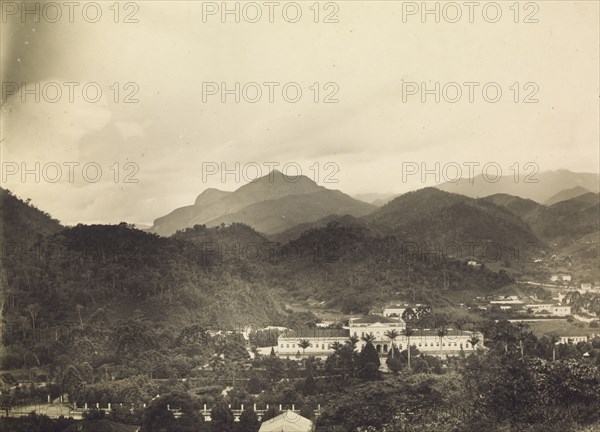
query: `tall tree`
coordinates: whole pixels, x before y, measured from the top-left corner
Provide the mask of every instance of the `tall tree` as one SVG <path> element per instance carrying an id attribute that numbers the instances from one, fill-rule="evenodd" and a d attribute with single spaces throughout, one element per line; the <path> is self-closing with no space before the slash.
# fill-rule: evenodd
<path id="1" fill-rule="evenodd" d="M 204 417 L 199 412 L 200 408 L 198 403 L 187 393 L 179 391 L 175 391 L 164 395 L 152 400 L 146 409 L 144 410 L 142 423 L 144 432 L 161 432 L 166 431 L 189 432 L 196 432 L 204 421 Z M 179 413 L 176 418 L 174 414 L 175 410 Z"/>
<path id="2" fill-rule="evenodd" d="M 309 347 L 310 346 L 310 342 L 306 339 L 300 339 L 298 343 L 299 346 L 302 350 L 302 354 L 304 359 L 305 352 L 305 349 Z"/>
<path id="3" fill-rule="evenodd" d="M 395 341 L 399 335 L 398 331 L 394 329 L 385 332 L 385 336 L 389 338 L 391 342 L 391 346 L 392 358 L 394 358 L 394 355 Z"/>
<path id="4" fill-rule="evenodd" d="M 370 377 L 373 375 L 372 372 L 373 366 L 369 366 L 369 364 L 374 365 L 374 370 L 377 371 L 381 365 L 379 355 L 372 342 L 373 338 L 372 335 L 367 335 L 362 338 L 366 343 L 359 355 L 359 363 L 361 374 L 367 372 Z"/>
<path id="5" fill-rule="evenodd" d="M 478 338 L 474 332 L 473 334 L 469 340 L 469 341 L 471 344 L 473 349 L 475 349 L 480 340 L 479 337 Z"/>
<path id="6" fill-rule="evenodd" d="M 560 340 L 560 338 L 557 333 L 553 333 L 548 336 L 549 342 L 551 344 L 552 352 L 552 362 L 556 361 L 556 353 L 557 345 Z"/>
<path id="7" fill-rule="evenodd" d="M 413 334 L 414 334 L 414 330 L 407 325 L 404 330 L 404 335 L 406 336 L 407 340 L 407 361 L 408 367 L 410 370 L 411 366 L 411 344 L 410 339 Z"/>
<path id="8" fill-rule="evenodd" d="M 250 408 L 245 408 L 241 414 L 239 419 L 238 428 L 238 432 L 256 432 L 259 430 L 261 422 L 258 419 L 256 412 Z"/>
<path id="9" fill-rule="evenodd" d="M 29 314 L 31 318 L 32 323 L 33 335 L 35 341 L 36 339 L 36 319 L 40 310 L 40 305 L 36 303 L 32 303 L 27 306 L 26 310 Z"/>
<path id="10" fill-rule="evenodd" d="M 80 327 L 83 329 L 84 327 L 81 312 L 83 308 L 83 306 L 79 304 L 76 305 L 76 309 L 79 319 L 80 323 Z"/>
<path id="11" fill-rule="evenodd" d="M 348 344 L 355 348 L 357 344 L 360 339 L 357 336 L 351 335 L 347 341 L 346 340 L 346 344 Z"/>
<path id="12" fill-rule="evenodd" d="M 217 402 L 213 407 L 211 411 L 211 428 L 213 432 L 230 432 L 233 430 L 234 422 L 234 417 L 233 413 L 229 407 L 223 402 Z"/>
<path id="13" fill-rule="evenodd" d="M 440 350 L 440 359 L 442 356 L 443 339 L 447 334 L 447 328 L 444 326 L 440 326 L 437 330 L 437 334 L 439 338 Z"/>
<path id="14" fill-rule="evenodd" d="M 361 337 L 361 340 L 367 343 L 372 345 L 372 342 L 376 339 L 372 332 Z"/>

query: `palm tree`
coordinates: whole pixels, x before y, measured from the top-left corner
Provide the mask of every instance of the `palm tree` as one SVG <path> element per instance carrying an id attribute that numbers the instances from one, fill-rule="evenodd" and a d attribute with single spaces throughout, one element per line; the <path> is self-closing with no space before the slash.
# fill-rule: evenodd
<path id="1" fill-rule="evenodd" d="M 446 326 L 442 326 L 438 328 L 437 334 L 440 339 L 440 359 L 442 356 L 442 351 L 443 341 L 444 335 L 445 337 L 447 333 L 447 329 L 444 327 Z"/>
<path id="2" fill-rule="evenodd" d="M 83 306 L 79 304 L 76 305 L 76 309 L 79 319 L 81 328 L 83 329 L 84 325 L 83 324 L 82 316 L 81 315 L 81 311 L 83 308 Z"/>
<path id="3" fill-rule="evenodd" d="M 474 332 L 472 336 L 469 340 L 474 350 L 475 348 L 479 342 L 480 341 L 479 337 L 476 336 Z"/>
<path id="4" fill-rule="evenodd" d="M 370 333 L 363 336 L 362 335 L 361 340 L 368 344 L 369 343 L 371 343 L 376 340 L 375 336 L 371 333 Z"/>
<path id="5" fill-rule="evenodd" d="M 26 311 L 29 312 L 32 321 L 32 325 L 34 341 L 36 340 L 36 318 L 41 308 L 40 308 L 39 304 L 35 303 L 31 304 L 30 304 L 26 307 Z"/>
<path id="6" fill-rule="evenodd" d="M 517 329 L 517 339 L 518 339 L 521 356 L 522 359 L 524 356 L 524 341 L 526 337 L 525 333 L 524 335 L 524 330 L 528 327 L 527 324 L 521 323 L 523 322 L 519 322 L 515 324 L 515 328 Z"/>
<path id="7" fill-rule="evenodd" d="M 332 343 L 331 348 L 337 353 L 343 346 L 344 345 L 339 342 L 340 341 L 336 341 Z"/>
<path id="8" fill-rule="evenodd" d="M 299 347 L 302 348 L 302 354 L 304 358 L 305 350 L 305 349 L 309 347 L 310 346 L 310 342 L 306 339 L 300 339 L 298 343 Z"/>
<path id="9" fill-rule="evenodd" d="M 389 338 L 391 341 L 391 345 L 392 345 L 391 349 L 392 351 L 392 358 L 394 358 L 394 343 L 399 334 L 395 329 L 393 329 L 385 332 L 385 336 Z"/>
<path id="10" fill-rule="evenodd" d="M 402 319 L 406 322 L 414 320 L 416 317 L 416 312 L 410 307 L 409 307 L 405 309 L 402 315 Z"/>
<path id="11" fill-rule="evenodd" d="M 560 337 L 556 334 L 553 334 L 549 335 L 549 340 L 552 345 L 552 358 L 553 362 L 556 361 L 556 348 L 558 341 L 559 343 Z"/>
<path id="12" fill-rule="evenodd" d="M 350 336 L 349 338 L 346 342 L 346 344 L 348 344 L 355 348 L 356 346 L 356 345 L 360 339 L 356 336 L 352 335 L 354 336 Z"/>
<path id="13" fill-rule="evenodd" d="M 410 370 L 411 366 L 411 350 L 410 337 L 414 334 L 414 330 L 407 326 L 404 330 L 404 335 L 406 336 L 407 340 L 407 349 L 408 367 Z"/>

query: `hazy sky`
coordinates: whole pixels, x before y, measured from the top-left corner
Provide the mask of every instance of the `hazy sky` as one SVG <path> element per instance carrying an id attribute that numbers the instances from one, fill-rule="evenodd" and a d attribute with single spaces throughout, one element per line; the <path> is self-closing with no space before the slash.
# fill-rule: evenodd
<path id="1" fill-rule="evenodd" d="M 209 186 L 231 191 L 246 182 L 243 177 L 211 175 L 203 179 L 203 162 L 233 170 L 239 161 L 241 175 L 256 177 L 255 162 L 268 174 L 264 162 L 293 163 L 313 179 L 319 163 L 319 183 L 352 194 L 371 192 L 401 192 L 425 186 L 418 175 L 403 182 L 402 163 L 415 162 L 433 168 L 435 163 L 496 162 L 507 175 L 514 164 L 536 163 L 541 171 L 565 168 L 575 171 L 599 172 L 599 1 L 520 2 L 518 18 L 512 2 L 498 2 L 502 15 L 495 24 L 496 9 L 484 1 L 471 12 L 464 2 L 428 2 L 432 11 L 439 4 L 440 23 L 433 14 L 421 16 L 421 2 L 368 1 L 320 2 L 318 18 L 312 2 L 277 2 L 270 21 L 267 3 L 228 2 L 229 9 L 239 8 L 239 24 L 234 13 L 221 16 L 221 2 L 179 1 L 143 1 L 121 5 L 116 24 L 113 2 L 98 2 L 102 15 L 95 24 L 95 7 L 73 9 L 71 23 L 68 6 L 43 8 L 23 16 L 21 2 L 2 2 L 1 67 L 3 98 L 1 126 L 2 185 L 66 223 L 119 222 L 147 223 L 177 207 L 193 203 L 196 196 Z M 440 103 L 431 94 L 424 103 L 412 82 L 433 89 L 440 82 Z M 221 102 L 222 82 L 231 90 L 240 82 L 239 104 L 231 93 Z M 40 97 L 39 102 L 12 83 L 23 83 Z M 39 180 L 33 173 L 21 178 L 23 165 L 34 172 L 39 161 Z M 500 101 L 491 103 L 497 88 L 503 90 Z M 95 167 L 102 168 L 102 176 L 94 183 Z M 333 91 L 337 103 L 322 102 Z M 69 180 L 68 162 L 73 162 L 73 180 Z M 98 101 L 93 102 L 97 87 L 103 91 Z M 257 83 L 263 95 L 256 98 L 256 86 L 247 83 Z M 458 10 L 463 14 L 456 24 L 452 22 Z M 326 175 L 339 183 L 323 183 Z M 469 102 L 469 88 L 473 88 L 474 102 Z M 297 87 L 303 93 L 294 104 Z M 458 84 L 463 94 L 457 99 L 456 90 Z M 69 101 L 69 85 L 73 90 L 73 101 Z M 138 102 L 123 103 L 128 96 Z M 538 103 L 522 103 L 528 97 Z M 87 101 L 81 93 L 86 84 Z M 481 92 L 488 82 L 486 97 Z"/>

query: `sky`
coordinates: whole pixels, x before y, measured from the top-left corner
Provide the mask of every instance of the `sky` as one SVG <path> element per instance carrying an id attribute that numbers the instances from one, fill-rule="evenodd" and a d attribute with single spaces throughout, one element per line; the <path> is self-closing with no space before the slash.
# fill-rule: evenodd
<path id="1" fill-rule="evenodd" d="M 228 13 L 223 14 L 223 2 L 167 1 L 109 2 L 77 2 L 72 11 L 63 3 L 31 2 L 27 12 L 21 2 L 1 2 L 0 34 L 2 99 L 0 126 L 1 185 L 67 224 L 131 222 L 145 225 L 176 208 L 192 204 L 199 193 L 210 187 L 231 191 L 275 167 L 290 175 L 303 174 L 327 187 L 353 195 L 365 193 L 401 193 L 435 183 L 435 176 L 406 175 L 409 166 L 454 176 L 453 167 L 467 163 L 493 164 L 507 176 L 531 163 L 540 171 L 563 169 L 584 172 L 599 172 L 599 76 L 599 1 L 494 2 L 480 2 L 472 10 L 462 2 L 427 2 L 430 13 L 423 14 L 422 2 L 385 1 L 293 2 L 227 2 Z"/>

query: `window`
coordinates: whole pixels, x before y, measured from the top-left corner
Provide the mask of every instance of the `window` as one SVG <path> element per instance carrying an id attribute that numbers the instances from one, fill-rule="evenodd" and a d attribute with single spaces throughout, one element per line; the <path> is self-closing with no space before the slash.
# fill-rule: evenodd
<path id="1" fill-rule="evenodd" d="M 325 345 L 324 342 L 322 345 L 322 349 L 325 349 Z"/>
<path id="2" fill-rule="evenodd" d="M 289 348 L 289 344 L 286 344 L 286 348 Z"/>
<path id="3" fill-rule="evenodd" d="M 282 348 L 284 348 L 284 344 L 282 342 L 281 347 Z"/>

